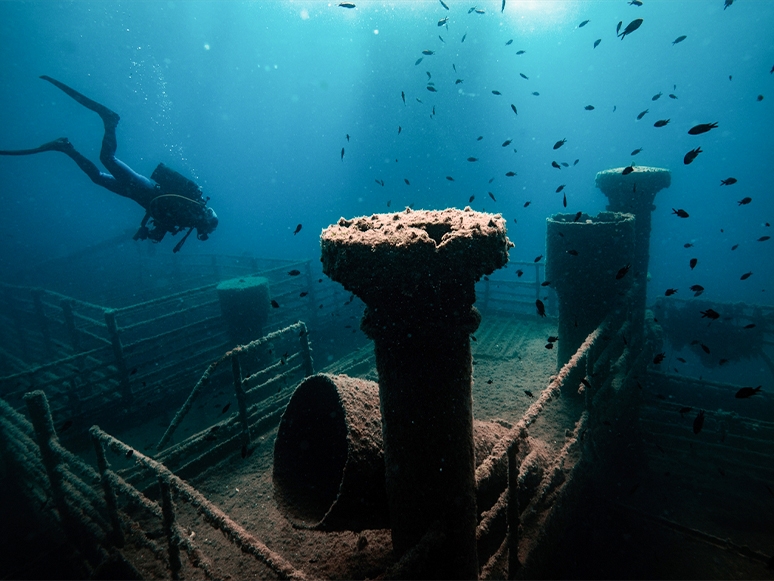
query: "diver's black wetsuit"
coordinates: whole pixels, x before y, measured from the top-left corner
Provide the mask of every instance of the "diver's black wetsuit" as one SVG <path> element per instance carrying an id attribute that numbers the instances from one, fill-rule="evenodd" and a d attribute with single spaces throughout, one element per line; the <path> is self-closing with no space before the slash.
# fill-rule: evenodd
<path id="1" fill-rule="evenodd" d="M 53 84 L 79 103 L 100 115 L 104 125 L 104 133 L 100 155 L 100 160 L 110 174 L 102 173 L 97 166 L 77 151 L 67 138 L 61 138 L 33 149 L 21 150 L 0 150 L 0 155 L 28 155 L 48 151 L 58 151 L 64 153 L 74 160 L 93 182 L 121 196 L 132 199 L 145 209 L 146 214 L 134 239 L 150 239 L 158 243 L 168 231 L 174 235 L 186 228 L 190 229 L 174 249 L 176 253 L 193 229 L 197 228 L 197 237 L 201 240 L 206 240 L 208 236 L 217 226 L 218 220 L 214 211 L 206 206 L 206 201 L 196 185 L 161 164 L 156 171 L 174 174 L 172 180 L 187 186 L 184 193 L 163 191 L 160 184 L 137 173 L 115 157 L 117 147 L 116 128 L 120 118 L 118 114 L 47 75 L 40 77 Z M 145 226 L 152 218 L 152 230 Z"/>

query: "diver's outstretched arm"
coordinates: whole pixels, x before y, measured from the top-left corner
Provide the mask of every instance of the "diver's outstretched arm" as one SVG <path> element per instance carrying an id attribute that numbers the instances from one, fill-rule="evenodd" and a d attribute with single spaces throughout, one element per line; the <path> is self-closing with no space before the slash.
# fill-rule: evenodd
<path id="1" fill-rule="evenodd" d="M 90 161 L 77 151 L 67 138 L 61 138 L 54 141 L 44 144 L 37 148 L 22 150 L 0 150 L 0 155 L 18 156 L 23 155 L 29 155 L 49 151 L 58 151 L 64 153 L 74 160 L 80 168 L 94 183 L 120 195 L 125 195 L 115 178 L 111 175 L 99 171 L 95 164 Z"/>

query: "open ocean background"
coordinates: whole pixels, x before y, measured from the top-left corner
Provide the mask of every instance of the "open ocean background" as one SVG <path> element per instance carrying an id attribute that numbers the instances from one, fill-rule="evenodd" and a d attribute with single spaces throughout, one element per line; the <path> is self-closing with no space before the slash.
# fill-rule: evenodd
<path id="1" fill-rule="evenodd" d="M 66 135 L 81 152 L 97 163 L 102 134 L 100 118 L 37 77 L 48 74 L 120 113 L 118 157 L 145 176 L 161 161 L 201 184 L 221 224 L 207 243 L 190 239 L 182 251 L 299 259 L 319 256 L 319 231 L 339 218 L 413 208 L 466 207 L 501 213 L 508 219 L 513 259 L 528 260 L 545 253 L 545 218 L 557 212 L 603 211 L 607 200 L 594 185 L 595 172 L 634 163 L 671 169 L 673 185 L 657 194 L 653 222 L 650 299 L 672 286 L 688 299 L 690 284 L 703 284 L 705 300 L 769 303 L 774 273 L 774 240 L 756 241 L 773 233 L 774 209 L 771 181 L 774 121 L 774 1 L 737 0 L 724 11 L 724 0 L 645 0 L 640 8 L 623 1 L 506 1 L 477 1 L 484 14 L 469 11 L 474 3 L 447 0 L 448 12 L 438 0 L 389 2 L 357 0 L 354 10 L 319 1 L 206 2 L 64 1 L 0 2 L 0 149 L 25 149 Z M 94 185 L 67 156 L 53 152 L 24 157 L 0 157 L 0 275 L 10 283 L 18 269 L 127 233 L 127 244 L 151 244 L 130 240 L 144 213 L 138 205 Z M 621 41 L 614 32 L 638 17 L 645 20 L 639 29 Z M 687 135 L 690 126 L 717 121 L 720 127 L 700 136 Z M 699 145 L 704 152 L 690 165 L 683 165 L 683 154 Z M 169 253 L 178 239 L 167 237 L 156 250 Z M 688 220 L 673 216 L 672 207 L 690 212 Z M 555 189 L 566 183 L 567 208 Z M 736 185 L 721 188 L 720 179 L 737 177 Z M 515 277 L 513 268 L 497 272 L 494 277 Z M 665 128 L 653 128 L 657 119 L 672 119 Z M 553 160 L 570 164 L 559 171 L 550 165 Z M 554 152 L 553 144 L 564 137 L 568 143 Z M 438 92 L 426 90 L 429 79 Z"/>

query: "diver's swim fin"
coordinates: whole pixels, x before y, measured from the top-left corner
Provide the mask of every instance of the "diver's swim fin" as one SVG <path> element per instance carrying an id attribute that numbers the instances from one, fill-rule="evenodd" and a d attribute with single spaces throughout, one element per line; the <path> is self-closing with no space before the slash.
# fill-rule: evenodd
<path id="1" fill-rule="evenodd" d="M 119 115 L 106 107 L 78 92 L 66 85 L 48 76 L 44 75 L 39 77 L 49 82 L 64 92 L 69 96 L 85 107 L 97 113 L 102 119 L 105 124 L 115 127 L 120 119 Z"/>
<path id="2" fill-rule="evenodd" d="M 47 143 L 33 149 L 17 150 L 0 150 L 0 155 L 18 156 L 25 155 L 29 155 L 49 151 L 56 151 L 65 152 L 69 149 L 73 149 L 72 145 L 67 138 L 61 138 Z"/>

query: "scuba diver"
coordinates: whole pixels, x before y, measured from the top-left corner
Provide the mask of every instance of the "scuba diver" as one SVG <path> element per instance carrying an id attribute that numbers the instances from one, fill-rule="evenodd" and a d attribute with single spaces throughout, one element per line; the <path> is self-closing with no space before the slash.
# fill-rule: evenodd
<path id="1" fill-rule="evenodd" d="M 85 107 L 97 113 L 104 123 L 104 133 L 99 159 L 110 174 L 102 173 L 97 166 L 77 151 L 67 138 L 60 138 L 33 149 L 21 150 L 0 150 L 0 155 L 29 155 L 49 151 L 58 151 L 68 155 L 93 182 L 121 196 L 132 199 L 146 210 L 140 226 L 133 239 L 160 242 L 167 233 L 175 235 L 183 230 L 189 229 L 172 251 L 178 252 L 192 231 L 196 228 L 198 240 L 205 241 L 216 228 L 219 222 L 216 213 L 206 205 L 209 199 L 203 197 L 200 186 L 161 163 L 156 168 L 149 179 L 137 173 L 115 157 L 117 147 L 116 128 L 120 118 L 118 114 L 49 76 L 41 76 Z"/>

